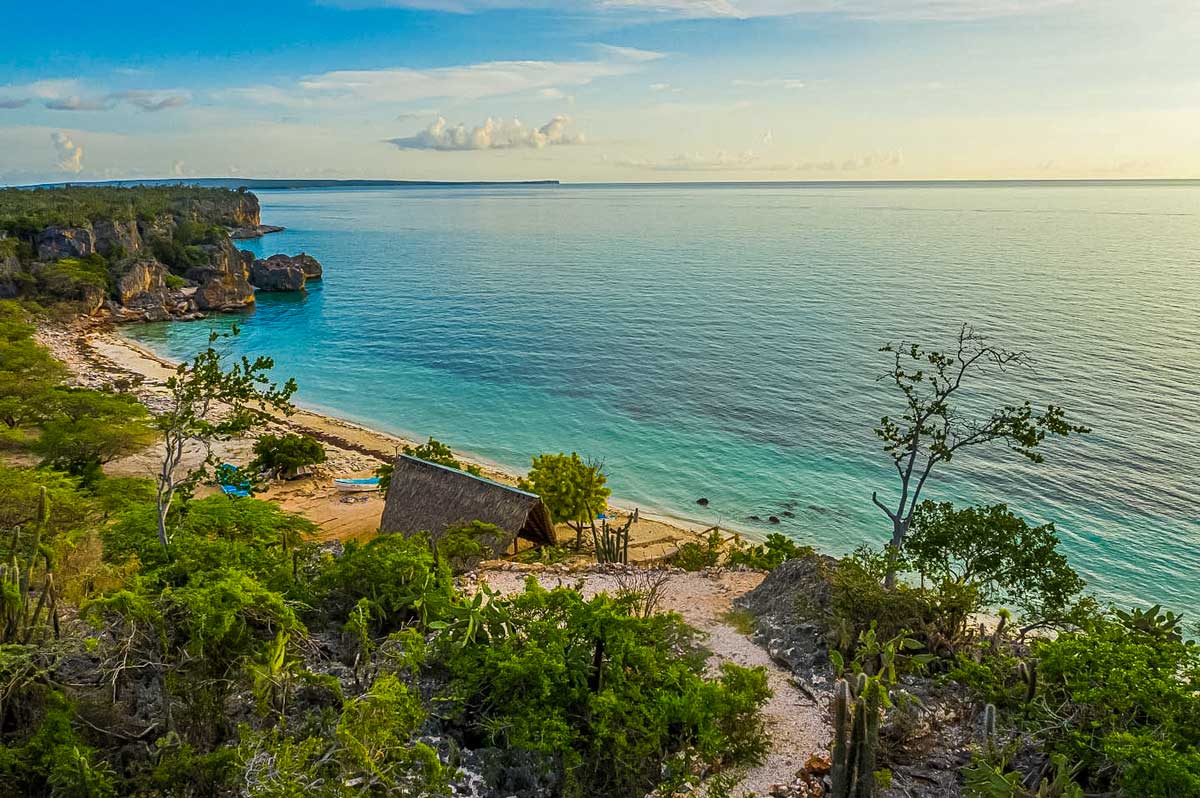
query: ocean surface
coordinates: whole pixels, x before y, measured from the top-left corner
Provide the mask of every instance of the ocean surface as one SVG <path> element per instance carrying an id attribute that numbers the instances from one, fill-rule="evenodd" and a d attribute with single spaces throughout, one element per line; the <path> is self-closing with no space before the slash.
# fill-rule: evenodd
<path id="1" fill-rule="evenodd" d="M 881 415 L 902 410 L 899 394 L 877 379 L 890 365 L 880 346 L 899 339 L 949 347 L 961 323 L 970 322 L 1000 345 L 1029 352 L 1036 366 L 976 386 L 969 407 L 1021 402 L 1058 403 L 1093 433 L 1045 446 L 1046 463 L 1037 466 L 1002 448 L 960 456 L 932 476 L 925 496 L 959 502 L 1005 502 L 1032 521 L 1056 523 L 1068 556 L 1100 598 L 1122 604 L 1155 603 L 1200 612 L 1200 184 L 976 184 L 576 186 L 259 191 L 265 222 L 289 229 L 242 246 L 259 254 L 309 252 L 325 265 L 325 279 L 302 296 L 260 294 L 256 311 L 202 322 L 145 325 L 125 331 L 162 354 L 185 359 L 204 345 L 209 328 L 241 324 L 236 350 L 272 355 L 280 375 L 298 378 L 300 403 L 393 432 L 440 440 L 512 469 L 524 469 L 534 453 L 565 450 L 603 459 L 616 497 L 627 503 L 762 535 L 776 530 L 835 554 L 886 540 L 891 525 L 871 503 L 872 490 L 891 502 L 899 491 L 895 472 L 871 431 Z M 778 526 L 749 518 L 782 517 Z"/>

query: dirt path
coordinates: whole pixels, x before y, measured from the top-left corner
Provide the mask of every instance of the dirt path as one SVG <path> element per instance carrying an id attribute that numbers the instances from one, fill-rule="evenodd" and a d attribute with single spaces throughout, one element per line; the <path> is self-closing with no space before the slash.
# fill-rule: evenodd
<path id="1" fill-rule="evenodd" d="M 732 607 L 731 601 L 762 582 L 763 575 L 755 572 L 686 573 L 673 571 L 663 590 L 661 608 L 680 613 L 686 621 L 707 634 L 707 646 L 714 653 L 709 665 L 715 669 L 723 660 L 747 667 L 763 666 L 773 695 L 763 710 L 770 744 L 765 761 L 747 771 L 731 794 L 740 797 L 747 793 L 765 798 L 774 784 L 790 783 L 811 754 L 825 749 L 829 735 L 823 711 L 793 685 L 790 673 L 773 662 L 765 650 L 732 625 L 727 617 Z M 582 593 L 589 597 L 601 592 L 616 592 L 621 586 L 619 575 L 598 571 L 564 573 L 538 572 L 539 581 L 544 587 L 573 586 L 583 581 Z M 509 593 L 520 591 L 529 572 L 525 570 L 511 570 L 511 566 L 483 571 L 478 575 L 497 591 Z"/>

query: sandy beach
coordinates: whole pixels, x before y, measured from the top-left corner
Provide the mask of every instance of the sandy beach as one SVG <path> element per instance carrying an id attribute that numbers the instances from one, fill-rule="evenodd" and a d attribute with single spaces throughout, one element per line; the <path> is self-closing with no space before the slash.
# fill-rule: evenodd
<path id="1" fill-rule="evenodd" d="M 213 448 L 221 460 L 241 465 L 251 460 L 253 442 L 259 434 L 289 432 L 311 435 L 324 444 L 328 461 L 313 468 L 313 475 L 290 481 L 278 481 L 257 495 L 310 519 L 320 528 L 318 540 L 367 540 L 376 534 L 384 503 L 381 493 L 342 494 L 333 487 L 333 477 L 365 477 L 413 441 L 318 412 L 299 408 L 293 415 L 255 430 L 251 435 L 219 443 Z M 176 365 L 123 336 L 113 324 L 87 319 L 68 324 L 43 325 L 38 334 L 39 341 L 70 369 L 75 383 L 87 387 L 119 386 L 133 391 L 152 411 L 163 403 L 166 391 L 164 384 Z M 630 528 L 630 562 L 650 562 L 670 554 L 685 542 L 697 539 L 704 526 L 639 508 L 639 520 Z M 151 448 L 109 464 L 105 470 L 112 475 L 152 477 L 156 468 L 157 448 Z M 516 485 L 518 476 L 461 453 L 459 459 L 479 466 L 489 479 Z M 609 502 L 615 514 L 622 515 L 634 509 L 615 498 Z M 562 524 L 558 531 L 561 541 L 573 539 L 574 533 Z M 198 462 L 200 451 L 191 453 Z"/>

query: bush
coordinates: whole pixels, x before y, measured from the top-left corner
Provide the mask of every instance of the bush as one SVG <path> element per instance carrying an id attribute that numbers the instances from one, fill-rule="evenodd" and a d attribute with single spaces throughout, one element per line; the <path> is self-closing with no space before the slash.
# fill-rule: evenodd
<path id="1" fill-rule="evenodd" d="M 1170 798 L 1197 794 L 1200 780 L 1200 649 L 1193 643 L 1147 631 L 1107 613 L 1094 619 L 1083 628 L 1032 644 L 1040 675 L 1039 701 L 1035 705 L 1035 717 L 1044 730 L 1044 742 L 1049 751 L 1062 754 L 1082 766 L 1081 781 L 1099 793 L 1117 787 L 1122 795 L 1144 798 Z"/>
<path id="2" fill-rule="evenodd" d="M 121 456 L 135 452 L 151 444 L 156 439 L 149 422 L 149 414 L 133 395 L 81 388 L 59 387 L 46 392 L 41 399 L 47 418 L 43 421 L 41 434 L 31 448 L 44 458 L 44 464 L 93 481 L 99 476 L 100 466 Z"/>
<path id="3" fill-rule="evenodd" d="M 635 616 L 628 601 L 601 595 L 587 601 L 570 589 L 543 590 L 531 579 L 523 593 L 494 601 L 498 611 L 485 621 L 487 645 L 452 647 L 446 655 L 457 712 L 453 718 L 462 726 L 467 745 L 491 745 L 546 754 L 566 796 L 642 796 L 659 784 L 665 771 L 668 783 L 683 783 L 698 763 L 709 767 L 753 761 L 766 749 L 759 709 L 769 694 L 764 671 L 724 664 L 716 681 L 703 679 L 705 655 L 696 644 L 695 632 L 675 615 Z"/>
<path id="4" fill-rule="evenodd" d="M 1064 618 L 1085 584 L 1057 549 L 1059 541 L 1053 524 L 1033 527 L 1002 505 L 956 509 L 951 504 L 926 501 L 919 506 L 904 546 L 907 563 L 921 578 L 939 584 L 953 583 L 957 587 L 970 587 L 978 593 L 982 605 L 1009 604 L 1017 608 L 1024 623 L 1033 626 L 1051 623 Z"/>
<path id="5" fill-rule="evenodd" d="M 325 450 L 321 443 L 314 438 L 306 435 L 286 434 L 282 435 L 264 434 L 254 443 L 253 450 L 255 457 L 250 464 L 250 468 L 285 476 L 305 467 L 325 462 L 326 458 Z"/>
<path id="6" fill-rule="evenodd" d="M 728 566 L 740 566 L 760 570 L 772 570 L 787 560 L 811 557 L 816 553 L 811 546 L 801 546 L 780 533 L 770 533 L 763 544 L 746 545 L 737 540 L 728 554 L 727 562 Z"/>
<path id="7" fill-rule="evenodd" d="M 671 564 L 687 571 L 697 571 L 716 566 L 721 559 L 724 543 L 719 529 L 714 528 L 707 536 L 699 541 L 691 541 L 684 544 L 670 557 Z"/>
<path id="8" fill-rule="evenodd" d="M 364 545 L 349 541 L 342 555 L 325 569 L 318 579 L 317 588 L 322 608 L 330 619 L 343 623 L 361 599 L 367 600 L 374 633 L 379 634 L 397 630 L 407 623 L 423 623 L 443 617 L 455 596 L 451 575 L 446 565 L 437 565 L 428 540 L 425 536 L 406 537 L 400 534 L 384 534 Z"/>

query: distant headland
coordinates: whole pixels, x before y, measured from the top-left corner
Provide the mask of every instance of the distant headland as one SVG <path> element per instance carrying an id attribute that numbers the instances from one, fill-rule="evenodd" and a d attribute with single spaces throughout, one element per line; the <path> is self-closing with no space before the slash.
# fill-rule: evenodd
<path id="1" fill-rule="evenodd" d="M 110 187 L 171 186 L 181 185 L 216 188 L 259 190 L 328 188 L 450 187 L 527 186 L 555 186 L 560 184 L 560 180 L 486 181 L 441 181 L 419 180 L 363 179 L 268 179 L 225 177 L 209 178 L 174 178 L 48 183 L 22 186 L 26 188 L 54 188 L 68 186 L 106 186 Z"/>

